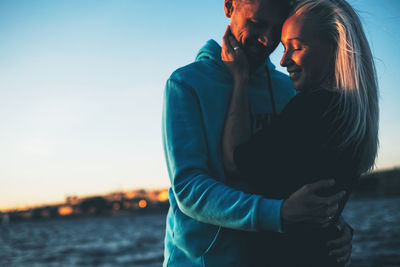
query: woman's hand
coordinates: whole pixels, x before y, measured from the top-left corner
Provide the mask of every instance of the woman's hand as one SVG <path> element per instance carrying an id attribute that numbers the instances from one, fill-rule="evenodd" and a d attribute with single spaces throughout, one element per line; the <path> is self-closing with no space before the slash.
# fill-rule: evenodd
<path id="1" fill-rule="evenodd" d="M 237 146 L 249 140 L 251 133 L 251 127 L 248 94 L 248 87 L 249 69 L 247 57 L 231 32 L 229 26 L 228 27 L 224 35 L 221 56 L 224 63 L 233 77 L 233 84 L 232 93 L 229 106 L 226 115 L 222 141 L 223 147 L 223 161 L 226 172 L 231 174 L 237 172 L 236 166 L 233 158 L 234 150 Z"/>
<path id="2" fill-rule="evenodd" d="M 248 81 L 249 73 L 249 67 L 247 58 L 243 50 L 231 32 L 230 27 L 228 26 L 225 33 L 223 37 L 223 42 L 221 56 L 222 60 L 232 75 L 235 83 L 245 83 Z"/>
<path id="3" fill-rule="evenodd" d="M 340 217 L 337 224 L 337 229 L 340 230 L 340 235 L 337 239 L 328 241 L 327 245 L 330 250 L 329 255 L 332 257 L 336 258 L 338 263 L 346 264 L 343 266 L 347 267 L 350 266 L 351 260 L 352 245 L 353 235 L 353 229 Z"/>

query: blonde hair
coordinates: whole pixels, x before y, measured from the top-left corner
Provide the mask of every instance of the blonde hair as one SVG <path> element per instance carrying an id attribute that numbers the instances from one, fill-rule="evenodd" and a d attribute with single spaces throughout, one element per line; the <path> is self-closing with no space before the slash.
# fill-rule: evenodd
<path id="1" fill-rule="evenodd" d="M 343 131 L 343 140 L 340 146 L 342 148 L 350 144 L 355 144 L 357 156 L 360 160 L 359 173 L 371 170 L 374 165 L 378 146 L 379 108 L 377 77 L 373 57 L 359 17 L 352 7 L 344 0 L 303 0 L 298 2 L 294 9 L 293 13 L 311 18 L 317 22 L 319 32 L 315 34 L 320 38 L 325 38 L 336 45 L 336 52 L 334 62 L 334 78 L 332 82 L 334 90 L 341 93 L 340 109 L 338 119 L 340 125 L 338 130 Z"/>

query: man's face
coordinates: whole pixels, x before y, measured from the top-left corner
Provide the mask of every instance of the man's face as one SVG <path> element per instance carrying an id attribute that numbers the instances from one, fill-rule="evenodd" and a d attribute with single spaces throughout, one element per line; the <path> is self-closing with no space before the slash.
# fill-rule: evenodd
<path id="1" fill-rule="evenodd" d="M 244 0 L 240 3 L 230 0 L 225 0 L 225 10 L 226 16 L 230 18 L 231 31 L 241 45 L 248 59 L 250 67 L 253 70 L 264 64 L 264 63 L 268 56 L 272 53 L 279 43 L 282 25 L 287 15 L 288 10 L 280 5 L 278 0 Z"/>

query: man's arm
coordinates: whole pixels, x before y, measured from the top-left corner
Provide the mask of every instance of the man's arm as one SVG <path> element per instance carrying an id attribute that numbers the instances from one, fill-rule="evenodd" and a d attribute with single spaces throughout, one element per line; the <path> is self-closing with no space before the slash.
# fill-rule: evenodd
<path id="1" fill-rule="evenodd" d="M 166 159 L 173 192 L 180 210 L 188 216 L 202 222 L 237 229 L 256 231 L 264 230 L 273 231 L 280 231 L 280 211 L 282 200 L 265 199 L 261 196 L 249 194 L 231 188 L 209 176 L 208 161 L 208 145 L 206 141 L 204 125 L 202 118 L 200 104 L 194 91 L 182 82 L 172 78 L 167 82 L 164 101 L 163 120 L 163 140 Z"/>

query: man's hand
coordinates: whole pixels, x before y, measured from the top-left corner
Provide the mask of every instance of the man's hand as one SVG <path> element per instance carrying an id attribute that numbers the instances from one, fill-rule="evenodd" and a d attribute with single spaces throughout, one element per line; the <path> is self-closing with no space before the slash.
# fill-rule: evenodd
<path id="1" fill-rule="evenodd" d="M 330 223 L 336 217 L 339 207 L 339 203 L 345 195 L 346 191 L 342 191 L 332 196 L 326 197 L 319 197 L 316 193 L 322 189 L 328 188 L 334 185 L 336 181 L 332 180 L 323 180 L 310 184 L 304 186 L 295 192 L 287 199 L 283 203 L 281 209 L 281 215 L 282 225 L 285 226 L 300 223 L 319 225 L 323 227 Z"/>
<path id="2" fill-rule="evenodd" d="M 342 218 L 339 218 L 337 225 L 339 230 L 341 229 L 339 238 L 327 242 L 327 246 L 329 250 L 329 255 L 336 258 L 337 262 L 345 264 L 344 266 L 350 266 L 351 258 L 352 247 L 353 231 L 351 227 L 347 224 L 346 224 Z"/>

